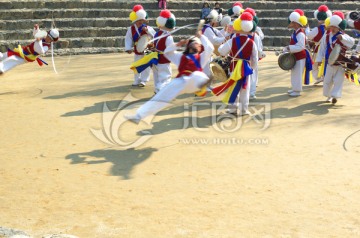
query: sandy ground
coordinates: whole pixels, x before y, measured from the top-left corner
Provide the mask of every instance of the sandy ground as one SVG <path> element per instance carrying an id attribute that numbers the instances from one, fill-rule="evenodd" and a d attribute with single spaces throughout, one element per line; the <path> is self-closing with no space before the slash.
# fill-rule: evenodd
<path id="1" fill-rule="evenodd" d="M 286 92 L 290 84 L 289 73 L 278 69 L 276 56 L 271 54 L 260 63 L 260 81 L 256 103 L 250 109 L 254 116 L 234 119 L 222 119 L 217 122 L 211 104 L 221 100 L 217 97 L 195 98 L 191 95 L 180 96 L 173 105 L 155 116 L 150 124 L 143 122 L 138 125 L 122 121 L 122 113 L 134 107 L 133 99 L 145 100 L 153 95 L 153 82 L 144 88 L 131 88 L 132 73 L 128 68 L 133 56 L 119 54 L 61 57 L 56 58 L 59 75 L 55 74 L 50 66 L 39 68 L 35 63 L 20 66 L 0 78 L 0 109 L 1 117 L 0 140 L 0 226 L 23 230 L 37 238 L 49 233 L 65 233 L 83 237 L 115 238 L 120 237 L 348 237 L 360 237 L 360 132 L 356 133 L 360 128 L 360 88 L 345 81 L 343 96 L 335 106 L 325 103 L 320 86 L 307 86 L 300 98 L 289 98 Z M 106 144 L 92 134 L 91 129 L 103 130 L 114 145 Z M 115 144 L 131 143 L 140 139 L 147 140 L 134 149 Z M 103 113 L 104 102 L 112 112 Z M 262 110 L 268 113 L 257 115 Z M 116 110 L 121 103 L 122 110 Z"/>

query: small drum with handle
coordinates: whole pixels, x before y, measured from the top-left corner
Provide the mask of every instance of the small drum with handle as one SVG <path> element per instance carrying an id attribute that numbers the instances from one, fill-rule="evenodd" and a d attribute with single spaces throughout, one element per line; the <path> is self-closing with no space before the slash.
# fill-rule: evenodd
<path id="1" fill-rule="evenodd" d="M 142 35 L 137 42 L 136 47 L 136 48 L 139 53 L 143 53 L 148 46 L 148 44 L 150 40 L 150 36 L 146 34 L 144 35 Z"/>
<path id="2" fill-rule="evenodd" d="M 224 57 L 216 57 L 210 64 L 210 70 L 215 80 L 218 80 L 222 82 L 225 82 L 229 77 L 230 58 Z"/>
<path id="3" fill-rule="evenodd" d="M 278 64 L 281 69 L 286 70 L 292 70 L 296 63 L 296 59 L 294 54 L 289 52 L 285 52 L 285 53 L 280 54 L 278 58 Z"/>

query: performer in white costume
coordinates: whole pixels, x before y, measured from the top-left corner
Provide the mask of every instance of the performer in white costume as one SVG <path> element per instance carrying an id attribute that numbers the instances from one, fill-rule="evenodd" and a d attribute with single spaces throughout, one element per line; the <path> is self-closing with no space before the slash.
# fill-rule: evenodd
<path id="1" fill-rule="evenodd" d="M 246 12 L 250 13 L 253 17 L 254 26 L 249 35 L 250 39 L 253 39 L 258 51 L 258 57 L 259 61 L 263 58 L 265 57 L 265 53 L 263 51 L 263 45 L 262 40 L 260 34 L 264 39 L 264 35 L 261 30 L 258 26 L 258 22 L 259 22 L 258 18 L 257 18 L 255 10 L 251 8 L 247 8 L 244 10 L 244 14 Z M 258 83 L 258 65 L 254 68 L 253 69 L 253 74 L 249 76 L 251 81 L 250 94 L 250 99 L 252 100 L 256 99 L 256 91 Z"/>
<path id="2" fill-rule="evenodd" d="M 152 38 L 155 33 L 154 29 L 151 27 L 146 25 L 147 20 L 147 14 L 141 5 L 135 5 L 132 12 L 131 12 L 129 17 L 133 24 L 128 28 L 125 38 L 125 51 L 130 54 L 133 52 L 135 53 L 134 58 L 134 62 L 139 60 L 144 57 L 144 52 L 138 52 L 136 47 L 139 39 L 142 35 L 147 35 Z M 150 78 L 150 74 L 151 68 L 147 68 L 147 69 L 140 73 L 139 74 L 135 73 L 134 77 L 134 81 L 132 86 L 144 87 Z"/>
<path id="3" fill-rule="evenodd" d="M 225 32 L 222 32 L 215 28 L 216 27 L 218 26 L 222 19 L 222 15 L 220 13 L 220 16 L 216 10 L 212 10 L 206 18 L 205 17 L 206 23 L 203 27 L 202 30 L 202 34 L 207 37 L 210 42 L 217 48 L 220 45 L 225 41 Z M 212 58 L 211 57 L 208 64 L 203 69 L 204 73 L 208 75 L 208 77 L 211 77 L 210 64 L 212 60 Z"/>
<path id="4" fill-rule="evenodd" d="M 30 44 L 26 46 L 22 47 L 20 45 L 16 48 L 12 50 L 8 49 L 8 51 L 4 53 L 0 53 L 0 75 L 8 71 L 17 66 L 28 62 L 32 62 L 37 61 L 40 66 L 47 63 L 40 59 L 39 56 L 45 54 L 50 48 L 52 42 L 56 42 L 59 38 L 59 31 L 56 29 L 52 29 L 48 32 L 40 30 L 38 25 L 36 24 L 33 31 L 33 36 L 35 37 L 35 41 Z"/>
<path id="5" fill-rule="evenodd" d="M 341 47 L 341 53 L 345 55 L 347 49 L 351 49 L 355 45 L 355 40 L 351 37 L 344 33 L 346 26 L 346 22 L 343 14 L 335 15 L 335 11 L 334 14 L 331 18 L 326 19 L 325 24 L 329 29 L 330 33 L 323 37 L 320 44 L 320 48 L 316 60 L 317 64 L 321 64 L 323 58 L 325 58 L 325 74 L 323 86 L 323 95 L 327 97 L 326 101 L 335 104 L 342 95 L 343 82 L 345 75 L 345 71 L 343 67 L 338 64 L 332 65 L 328 64 L 328 60 L 331 53 L 336 44 L 339 44 Z"/>
<path id="6" fill-rule="evenodd" d="M 168 47 L 174 43 L 173 38 L 169 33 L 174 28 L 176 24 L 176 20 L 174 15 L 168 10 L 162 10 L 159 17 L 157 19 L 157 24 L 160 30 L 154 35 L 154 39 L 163 35 L 168 35 L 159 39 L 154 41 L 155 48 L 159 53 L 158 60 L 158 64 L 153 66 L 152 70 L 153 70 L 155 93 L 157 93 L 165 86 L 171 81 L 172 73 L 170 62 L 164 55 L 164 50 Z"/>
<path id="7" fill-rule="evenodd" d="M 178 67 L 179 74 L 168 84 L 162 89 L 151 99 L 138 109 L 135 115 L 124 116 L 130 121 L 137 123 L 142 119 L 150 115 L 153 115 L 169 105 L 169 103 L 179 95 L 183 93 L 192 93 L 200 91 L 206 91 L 205 86 L 209 80 L 208 76 L 202 72 L 202 70 L 208 62 L 213 51 L 213 46 L 206 36 L 202 35 L 200 30 L 196 37 L 193 37 L 188 40 L 183 40 L 166 48 L 165 53 L 165 57 L 167 58 Z M 183 52 L 178 52 L 176 51 L 181 45 L 186 45 L 186 50 Z M 203 45 L 204 51 L 199 54 Z"/>
<path id="8" fill-rule="evenodd" d="M 229 55 L 232 60 L 230 64 L 230 70 L 231 74 L 228 80 L 218 87 L 213 88 L 212 93 L 218 96 L 226 91 L 223 102 L 228 105 L 227 113 L 236 114 L 239 108 L 239 116 L 250 114 L 248 110 L 251 82 L 248 77 L 253 73 L 253 69 L 257 67 L 258 57 L 258 53 L 256 45 L 253 40 L 249 38 L 250 31 L 254 28 L 252 15 L 249 13 L 243 13 L 236 21 L 235 19 L 233 26 L 235 33 L 233 37 L 219 47 L 219 51 L 221 55 L 225 56 Z"/>
<path id="9" fill-rule="evenodd" d="M 322 5 L 314 12 L 314 16 L 318 21 L 318 26 L 310 30 L 309 25 L 306 29 L 305 32 L 308 39 L 314 43 L 313 49 L 313 53 L 312 57 L 314 60 L 317 58 L 320 42 L 322 38 L 327 32 L 325 28 L 325 23 L 324 23 L 326 19 L 327 18 L 332 16 L 332 12 L 330 11 L 326 5 Z M 324 78 L 323 72 L 319 73 L 319 69 L 316 63 L 315 65 L 314 63 L 312 73 L 315 80 L 314 84 L 317 84 L 323 81 L 323 76 Z"/>
<path id="10" fill-rule="evenodd" d="M 296 59 L 296 63 L 294 67 L 291 71 L 291 85 L 292 89 L 288 91 L 289 96 L 293 97 L 300 96 L 302 89 L 302 84 L 309 84 L 311 80 L 311 76 L 310 72 L 312 67 L 311 57 L 308 51 L 305 50 L 306 46 L 306 40 L 305 33 L 303 29 L 304 26 L 307 25 L 307 19 L 304 15 L 304 11 L 297 9 L 289 15 L 289 21 L 290 23 L 288 27 L 294 29 L 294 31 L 291 37 L 290 45 L 284 48 L 283 52 L 290 52 L 294 54 Z M 305 68 L 305 74 L 303 73 Z"/>

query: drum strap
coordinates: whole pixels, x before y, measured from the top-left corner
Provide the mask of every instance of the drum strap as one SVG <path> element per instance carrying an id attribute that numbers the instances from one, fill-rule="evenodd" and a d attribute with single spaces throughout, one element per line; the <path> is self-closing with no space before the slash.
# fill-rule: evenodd
<path id="1" fill-rule="evenodd" d="M 138 38 L 139 40 L 140 34 L 141 36 L 142 29 L 145 25 L 146 24 L 142 24 L 138 29 L 135 25 L 133 26 L 136 31 L 134 35 L 133 36 L 133 41 L 136 42 L 137 42 Z"/>
<path id="2" fill-rule="evenodd" d="M 325 54 L 325 61 L 324 76 L 326 73 L 326 71 L 329 58 L 330 54 L 333 49 L 335 45 L 337 40 L 337 36 L 343 33 L 340 31 L 330 38 L 330 35 L 327 35 L 326 37 L 327 42 Z M 341 43 L 340 41 L 340 45 L 342 45 Z"/>

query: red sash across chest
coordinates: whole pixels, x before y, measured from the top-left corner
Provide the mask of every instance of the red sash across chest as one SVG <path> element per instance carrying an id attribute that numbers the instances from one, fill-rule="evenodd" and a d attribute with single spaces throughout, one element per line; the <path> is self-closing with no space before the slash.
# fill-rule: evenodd
<path id="1" fill-rule="evenodd" d="M 297 36 L 297 35 L 301 33 L 305 34 L 303 29 L 298 29 L 300 30 L 297 30 L 295 34 L 293 34 L 290 41 L 290 45 L 295 45 L 297 43 L 297 39 L 295 39 L 293 38 Z M 306 57 L 306 53 L 305 49 L 299 52 L 295 53 L 294 53 L 296 60 L 298 60 L 305 59 Z M 305 45 L 306 42 L 302 42 L 305 43 L 302 45 Z"/>

